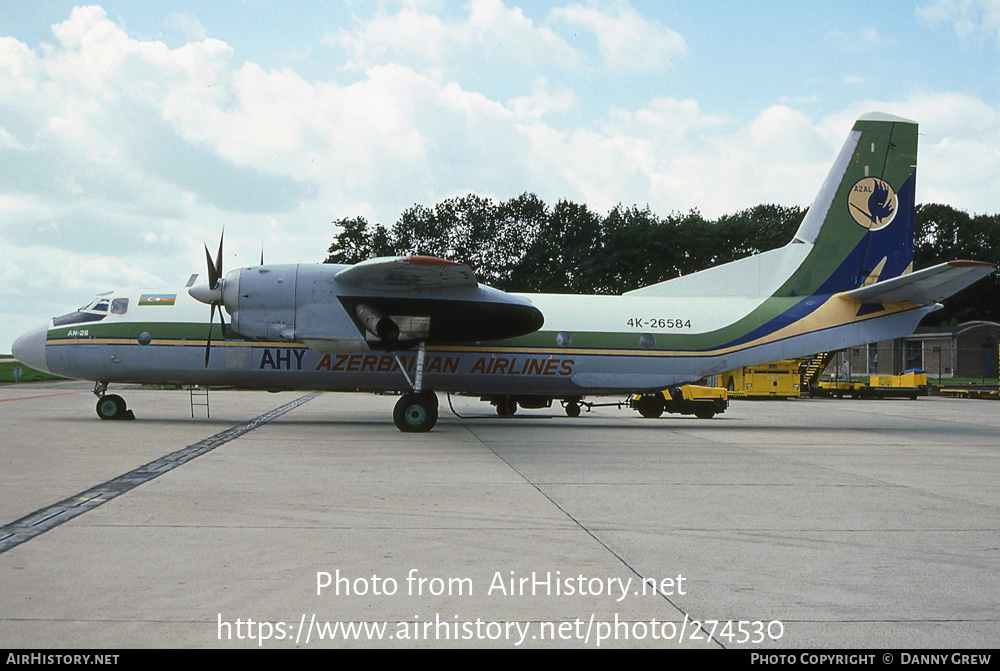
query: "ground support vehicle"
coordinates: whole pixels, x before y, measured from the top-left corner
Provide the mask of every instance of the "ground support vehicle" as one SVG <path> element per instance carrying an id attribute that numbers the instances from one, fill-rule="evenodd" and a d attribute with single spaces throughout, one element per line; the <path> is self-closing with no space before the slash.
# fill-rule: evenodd
<path id="1" fill-rule="evenodd" d="M 711 419 L 714 415 L 723 413 L 728 407 L 728 393 L 725 389 L 695 385 L 686 385 L 659 392 L 633 395 L 630 400 L 630 405 L 644 417 L 651 418 L 658 417 L 665 413 L 693 415 L 702 419 Z"/>

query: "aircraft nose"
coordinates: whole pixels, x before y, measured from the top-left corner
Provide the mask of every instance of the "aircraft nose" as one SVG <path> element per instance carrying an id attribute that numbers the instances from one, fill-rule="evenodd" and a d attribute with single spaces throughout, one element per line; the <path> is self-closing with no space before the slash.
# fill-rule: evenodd
<path id="1" fill-rule="evenodd" d="M 17 338 L 12 345 L 12 353 L 16 359 L 30 367 L 41 371 L 48 372 L 45 350 L 47 337 L 47 327 L 40 327 Z"/>

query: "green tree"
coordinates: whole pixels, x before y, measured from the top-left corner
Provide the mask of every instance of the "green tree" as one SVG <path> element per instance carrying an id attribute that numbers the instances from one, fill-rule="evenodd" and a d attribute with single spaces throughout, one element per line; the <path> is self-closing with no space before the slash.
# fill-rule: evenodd
<path id="1" fill-rule="evenodd" d="M 344 218 L 334 221 L 333 225 L 341 229 L 328 249 L 328 255 L 324 263 L 354 264 L 377 255 L 374 244 L 378 231 L 382 230 L 380 226 L 374 226 L 374 230 L 370 230 L 368 222 L 364 217 L 359 216 L 352 218 Z"/>
<path id="2" fill-rule="evenodd" d="M 651 242 L 661 224 L 647 205 L 643 210 L 635 206 L 626 208 L 619 204 L 610 210 L 602 222 L 603 260 L 595 270 L 593 291 L 599 293 L 620 294 L 659 280 L 661 259 L 650 251 Z"/>
<path id="3" fill-rule="evenodd" d="M 500 204 L 496 215 L 499 221 L 493 247 L 493 265 L 495 272 L 492 285 L 500 289 L 514 291 L 523 290 L 526 285 L 518 275 L 520 263 L 544 226 L 549 214 L 546 204 L 533 193 L 525 193 Z"/>
<path id="4" fill-rule="evenodd" d="M 780 247 L 790 242 L 805 215 L 806 211 L 796 206 L 788 207 L 771 204 L 764 204 L 743 210 L 732 215 L 723 215 L 717 222 L 720 232 L 719 245 L 720 249 L 719 262 L 727 262 Z"/>
<path id="5" fill-rule="evenodd" d="M 967 259 L 1000 264 L 1000 215 L 971 215 L 947 205 L 937 204 L 925 204 L 917 207 L 915 217 L 914 265 L 919 269 L 951 260 Z M 943 309 L 930 314 L 924 321 L 925 325 L 955 324 L 975 320 L 1000 321 L 1000 277 L 994 273 L 945 301 Z"/>
<path id="6" fill-rule="evenodd" d="M 490 199 L 471 194 L 466 196 L 447 200 L 437 205 L 432 212 L 447 241 L 446 258 L 466 263 L 475 270 L 481 282 L 493 285 L 505 271 L 498 257 L 498 243 L 502 222 L 499 216 L 499 206 Z"/>
<path id="7" fill-rule="evenodd" d="M 333 222 L 340 230 L 329 249 L 328 263 L 355 263 L 371 257 L 399 254 L 426 254 L 470 264 L 482 282 L 508 291 L 618 294 L 788 244 L 807 211 L 802 208 L 763 204 L 721 217 L 716 221 L 706 220 L 697 209 L 660 218 L 648 208 L 615 206 L 603 218 L 585 206 L 562 199 L 551 209 L 534 194 L 526 193 L 501 203 L 474 194 L 446 200 L 431 208 L 419 204 L 406 209 L 390 230 L 359 217 L 345 218 Z M 974 259 L 1000 264 L 1000 215 L 972 215 L 943 204 L 927 204 L 916 207 L 915 266 L 921 268 L 954 259 Z M 935 324 L 983 319 L 1000 320 L 1000 278 L 996 273 L 946 301 L 945 309 L 931 314 L 926 323 Z"/>
<path id="8" fill-rule="evenodd" d="M 434 256 L 449 259 L 452 255 L 449 249 L 449 235 L 441 220 L 435 216 L 435 211 L 423 205 L 415 204 L 403 212 L 392 228 L 390 237 L 398 254 L 414 254 Z"/>
<path id="9" fill-rule="evenodd" d="M 443 201 L 431 209 L 417 204 L 405 211 L 393 227 L 391 237 L 394 249 L 400 254 L 424 254 L 466 263 L 475 270 L 481 282 L 500 288 L 510 288 L 512 272 L 532 242 L 546 217 L 546 206 L 535 195 L 527 193 L 502 203 L 473 194 Z"/>
<path id="10" fill-rule="evenodd" d="M 598 275 L 602 259 L 601 218 L 584 206 L 561 199 L 544 220 L 535 238 L 514 270 L 516 282 L 512 282 L 516 290 L 546 293 L 583 293 L 602 290 L 593 286 L 593 278 Z"/>

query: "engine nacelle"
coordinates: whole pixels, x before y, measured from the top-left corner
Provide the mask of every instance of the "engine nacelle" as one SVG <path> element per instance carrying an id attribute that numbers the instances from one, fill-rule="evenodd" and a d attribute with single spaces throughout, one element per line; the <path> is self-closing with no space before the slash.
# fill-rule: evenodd
<path id="1" fill-rule="evenodd" d="M 296 266 L 262 266 L 257 268 L 246 268 L 232 271 L 226 275 L 223 287 L 223 303 L 231 319 L 231 328 L 244 337 L 257 340 L 294 340 Z"/>
<path id="2" fill-rule="evenodd" d="M 244 268 L 229 272 L 222 283 L 222 302 L 230 316 L 232 330 L 249 339 L 281 342 L 298 341 L 319 352 L 350 352 L 377 349 L 409 348 L 419 341 L 431 344 L 473 342 L 514 337 L 537 330 L 544 323 L 541 313 L 526 300 L 482 285 L 438 288 L 434 290 L 400 290 L 385 282 L 362 287 L 337 282 L 336 274 L 345 267 L 331 264 L 295 265 L 290 264 Z"/>

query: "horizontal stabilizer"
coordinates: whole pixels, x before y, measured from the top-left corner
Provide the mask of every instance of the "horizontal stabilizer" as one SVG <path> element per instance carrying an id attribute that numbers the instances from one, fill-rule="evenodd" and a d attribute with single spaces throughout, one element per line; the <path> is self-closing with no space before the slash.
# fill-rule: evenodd
<path id="1" fill-rule="evenodd" d="M 960 260 L 948 262 L 865 286 L 846 292 L 847 297 L 862 303 L 874 304 L 908 302 L 926 305 L 937 303 L 961 290 L 996 270 L 996 266 L 990 263 Z"/>
<path id="2" fill-rule="evenodd" d="M 469 266 L 435 257 L 411 256 L 373 258 L 344 269 L 335 275 L 335 279 L 341 283 L 361 288 L 374 288 L 387 291 L 477 287 L 478 283 L 474 272 Z"/>

